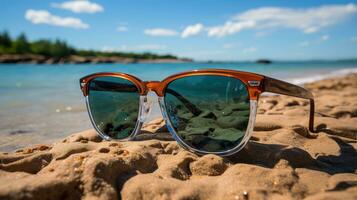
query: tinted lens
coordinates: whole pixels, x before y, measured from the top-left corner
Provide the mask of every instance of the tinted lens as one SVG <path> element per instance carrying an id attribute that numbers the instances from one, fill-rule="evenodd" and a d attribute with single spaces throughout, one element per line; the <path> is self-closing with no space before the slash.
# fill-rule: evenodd
<path id="1" fill-rule="evenodd" d="M 245 134 L 249 122 L 250 106 L 248 92 L 246 86 L 238 79 L 223 76 L 209 75 L 198 75 L 176 79 L 168 85 L 165 91 L 165 104 L 168 116 L 171 123 L 180 138 L 191 147 L 200 150 L 210 152 L 220 152 L 232 149 L 238 145 L 242 140 Z"/>
<path id="2" fill-rule="evenodd" d="M 92 79 L 89 83 L 89 87 L 88 102 L 93 121 L 96 127 L 103 133 L 111 137 L 111 138 L 120 139 L 128 137 L 133 131 L 135 127 L 138 115 L 139 107 L 139 95 L 138 88 L 131 82 L 122 78 L 110 77 L 100 77 Z"/>

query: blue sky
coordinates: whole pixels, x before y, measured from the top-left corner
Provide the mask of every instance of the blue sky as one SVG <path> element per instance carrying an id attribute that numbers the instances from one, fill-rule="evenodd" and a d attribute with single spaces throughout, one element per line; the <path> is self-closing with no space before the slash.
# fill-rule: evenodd
<path id="1" fill-rule="evenodd" d="M 63 39 L 77 48 L 113 51 L 126 51 L 141 52 L 148 51 L 156 53 L 169 53 L 198 60 L 252 60 L 260 58 L 266 58 L 283 60 L 334 59 L 357 58 L 357 1 L 315 1 L 257 0 L 244 1 L 226 0 L 207 0 L 203 1 L 183 0 L 178 1 L 164 0 L 109 0 L 105 1 L 93 0 L 0 0 L 0 30 L 6 29 L 13 35 L 17 35 L 21 32 L 25 32 L 30 40 L 45 38 L 53 39 L 58 38 Z"/>

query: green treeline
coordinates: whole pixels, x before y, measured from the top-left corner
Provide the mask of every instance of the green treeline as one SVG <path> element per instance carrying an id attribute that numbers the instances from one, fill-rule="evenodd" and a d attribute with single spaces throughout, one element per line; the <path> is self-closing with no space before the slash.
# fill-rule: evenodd
<path id="1" fill-rule="evenodd" d="M 149 53 L 136 53 L 114 52 L 106 52 L 90 50 L 84 50 L 76 49 L 72 47 L 65 42 L 58 39 L 53 41 L 43 39 L 35 41 L 29 41 L 24 33 L 22 33 L 16 38 L 12 38 L 7 31 L 0 32 L 0 54 L 33 54 L 40 55 L 48 57 L 60 58 L 64 58 L 68 57 L 72 55 L 83 56 L 94 56 L 110 57 L 115 56 L 127 58 L 140 59 L 177 59 L 177 57 L 172 55 L 160 55 Z"/>

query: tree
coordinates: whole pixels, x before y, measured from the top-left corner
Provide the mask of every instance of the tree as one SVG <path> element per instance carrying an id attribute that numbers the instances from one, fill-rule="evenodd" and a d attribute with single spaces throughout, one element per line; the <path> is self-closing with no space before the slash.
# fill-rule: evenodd
<path id="1" fill-rule="evenodd" d="M 24 54 L 29 53 L 38 55 L 42 55 L 48 57 L 63 58 L 68 57 L 72 55 L 84 56 L 99 57 L 97 56 L 106 57 L 110 57 L 114 56 L 126 58 L 139 59 L 147 59 L 170 58 L 176 58 L 175 56 L 169 55 L 159 55 L 148 52 L 143 53 L 123 52 L 107 52 L 92 50 L 84 50 L 76 49 L 72 47 L 65 42 L 58 39 L 54 41 L 44 39 L 31 42 L 28 41 L 26 35 L 22 32 L 14 41 L 6 30 L 0 33 L 0 54 Z"/>
<path id="2" fill-rule="evenodd" d="M 7 31 L 4 31 L 4 32 L 0 34 L 0 46 L 7 48 L 10 48 L 12 43 L 11 39 Z"/>
<path id="3" fill-rule="evenodd" d="M 46 56 L 51 56 L 51 46 L 52 44 L 47 40 L 39 40 L 37 41 L 32 43 L 31 45 L 31 49 L 32 53 L 41 55 Z"/>
<path id="4" fill-rule="evenodd" d="M 67 42 L 63 42 L 57 39 L 53 45 L 52 43 L 51 50 L 51 55 L 58 58 L 65 57 L 69 56 L 71 54 L 71 50 L 66 43 Z"/>
<path id="5" fill-rule="evenodd" d="M 15 45 L 15 53 L 23 54 L 26 53 L 30 53 L 30 45 L 24 33 L 21 33 L 17 39 L 16 38 Z"/>

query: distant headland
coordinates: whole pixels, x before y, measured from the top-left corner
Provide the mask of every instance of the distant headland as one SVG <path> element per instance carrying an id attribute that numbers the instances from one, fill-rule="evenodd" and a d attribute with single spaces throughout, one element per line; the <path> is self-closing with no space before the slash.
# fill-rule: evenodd
<path id="1" fill-rule="evenodd" d="M 14 39 L 9 35 L 7 31 L 3 31 L 0 35 L 0 63 L 23 63 L 46 64 L 50 64 L 71 63 L 75 64 L 88 63 L 169 63 L 188 62 L 192 62 L 192 59 L 184 58 L 179 58 L 176 56 L 168 54 L 164 55 L 160 55 L 151 53 L 141 53 L 119 52 L 113 52 L 76 49 L 69 45 L 65 41 L 57 40 L 54 41 L 43 39 L 35 41 L 28 41 L 26 35 L 23 33 Z"/>

